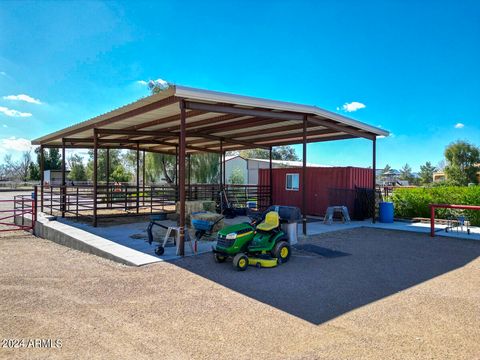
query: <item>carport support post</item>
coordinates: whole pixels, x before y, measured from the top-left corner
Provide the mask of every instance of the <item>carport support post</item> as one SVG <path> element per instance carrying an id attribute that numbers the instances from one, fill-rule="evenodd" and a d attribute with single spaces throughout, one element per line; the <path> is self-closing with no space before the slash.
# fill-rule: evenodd
<path id="1" fill-rule="evenodd" d="M 180 100 L 180 123 L 179 146 L 179 197 L 180 202 L 179 241 L 178 247 L 180 256 L 184 256 L 185 225 L 185 169 L 186 127 L 186 119 L 185 104 L 184 100 Z"/>
<path id="2" fill-rule="evenodd" d="M 139 213 L 139 209 L 140 185 L 139 181 L 140 175 L 140 168 L 139 164 L 140 158 L 139 146 L 139 142 L 137 142 L 136 147 L 136 211 L 137 215 Z"/>
<path id="3" fill-rule="evenodd" d="M 40 147 L 40 170 L 41 182 L 40 186 L 41 192 L 41 212 L 43 212 L 44 202 L 44 164 L 45 160 L 44 147 L 42 144 Z"/>
<path id="4" fill-rule="evenodd" d="M 175 195 L 175 200 L 178 200 L 179 193 L 178 182 L 178 146 L 176 146 L 175 149 L 175 168 L 174 172 L 175 182 L 175 190 L 176 188 Z"/>
<path id="5" fill-rule="evenodd" d="M 307 198 L 306 189 L 306 183 L 307 185 L 306 176 L 306 171 L 307 149 L 306 135 L 307 129 L 307 117 L 305 114 L 303 121 L 303 156 L 302 161 L 303 159 L 302 170 L 302 225 L 303 235 L 306 236 L 307 234 L 307 228 L 306 207 Z"/>
<path id="6" fill-rule="evenodd" d="M 61 195 L 61 206 L 62 218 L 66 217 L 65 216 L 66 204 L 66 175 L 65 177 L 66 168 L 65 141 L 62 137 L 62 153 L 61 174 L 62 178 Z"/>
<path id="7" fill-rule="evenodd" d="M 110 201 L 110 157 L 110 150 L 108 147 L 106 150 L 106 188 L 107 204 L 107 208 L 109 207 Z"/>
<path id="8" fill-rule="evenodd" d="M 227 183 L 226 176 L 226 153 L 224 150 L 222 153 L 222 158 L 223 174 L 223 183 L 225 187 Z"/>
<path id="9" fill-rule="evenodd" d="M 98 134 L 97 129 L 94 129 L 94 138 L 93 161 L 93 201 L 93 226 L 97 228 L 97 198 L 98 190 L 97 186 L 98 180 L 98 170 L 97 172 L 98 164 Z"/>
<path id="10" fill-rule="evenodd" d="M 145 150 L 143 150 L 142 168 L 142 187 L 143 197 L 142 195 L 143 202 L 143 206 L 145 206 L 145 190 L 146 174 L 145 157 Z"/>
<path id="11" fill-rule="evenodd" d="M 219 178 L 220 186 L 220 193 L 223 189 L 223 142 L 224 141 L 220 140 L 220 174 Z"/>
<path id="12" fill-rule="evenodd" d="M 189 154 L 187 155 L 188 167 L 188 172 L 187 185 L 189 192 L 189 198 L 191 201 L 191 154 Z"/>
<path id="13" fill-rule="evenodd" d="M 372 223 L 376 222 L 375 218 L 376 212 L 376 136 L 375 136 L 372 141 L 372 188 L 373 192 L 372 213 Z"/>
<path id="14" fill-rule="evenodd" d="M 269 152 L 269 188 L 270 186 L 269 193 L 270 198 L 269 205 L 272 206 L 273 204 L 273 180 L 272 161 L 272 147 L 270 147 Z"/>

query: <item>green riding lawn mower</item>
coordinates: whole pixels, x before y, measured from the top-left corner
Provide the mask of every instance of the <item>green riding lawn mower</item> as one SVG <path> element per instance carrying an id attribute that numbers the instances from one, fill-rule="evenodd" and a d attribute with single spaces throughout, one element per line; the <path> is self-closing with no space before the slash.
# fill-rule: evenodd
<path id="1" fill-rule="evenodd" d="M 252 221 L 249 223 L 243 223 L 225 227 L 218 232 L 217 243 L 213 248 L 214 257 L 216 262 L 220 263 L 225 262 L 228 258 L 232 258 L 234 268 L 243 271 L 247 269 L 249 265 L 260 267 L 274 267 L 288 261 L 291 255 L 291 249 L 287 235 L 281 228 L 281 223 L 295 224 L 295 230 L 297 223 L 301 217 L 299 209 L 295 207 L 281 206 L 271 206 L 264 212 L 250 217 Z"/>

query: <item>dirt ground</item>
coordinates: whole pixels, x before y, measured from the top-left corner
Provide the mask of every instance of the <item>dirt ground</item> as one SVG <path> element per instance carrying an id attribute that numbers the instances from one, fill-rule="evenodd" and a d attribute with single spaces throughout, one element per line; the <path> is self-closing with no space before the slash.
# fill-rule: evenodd
<path id="1" fill-rule="evenodd" d="M 11 349 L 0 348 L 0 358 L 117 358 L 224 359 L 271 358 L 280 359 L 480 359 L 480 243 L 442 238 L 429 239 L 426 235 L 373 229 L 356 229 L 317 236 L 308 242 L 332 250 L 321 256 L 308 251 L 297 251 L 289 263 L 273 269 L 250 268 L 242 273 L 234 271 L 230 263 L 214 264 L 209 254 L 168 263 L 158 263 L 139 268 L 125 266 L 24 234 L 0 235 L 0 339 L 61 339 L 62 348 L 40 349 L 25 348 Z"/>

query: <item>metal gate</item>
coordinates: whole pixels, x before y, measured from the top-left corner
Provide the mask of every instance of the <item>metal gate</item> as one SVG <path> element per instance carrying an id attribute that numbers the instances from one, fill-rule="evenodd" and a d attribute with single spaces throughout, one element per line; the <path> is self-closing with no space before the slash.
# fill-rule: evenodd
<path id="1" fill-rule="evenodd" d="M 15 195 L 12 199 L 0 200 L 0 232 L 24 230 L 25 231 L 35 230 L 34 229 L 36 218 L 36 191 L 29 195 Z"/>

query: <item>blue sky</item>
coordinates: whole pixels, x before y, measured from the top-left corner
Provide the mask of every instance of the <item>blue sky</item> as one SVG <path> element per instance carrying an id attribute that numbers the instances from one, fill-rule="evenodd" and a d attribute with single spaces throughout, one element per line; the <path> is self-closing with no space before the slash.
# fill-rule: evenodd
<path id="1" fill-rule="evenodd" d="M 161 78 L 182 85 L 316 105 L 389 130 L 394 135 L 378 141 L 378 167 L 389 164 L 397 168 L 408 162 L 415 170 L 427 160 L 436 164 L 442 159 L 445 145 L 454 140 L 463 139 L 480 145 L 480 1 L 345 1 L 170 1 L 142 2 L 4 1 L 0 3 L 0 159 L 8 152 L 18 156 L 31 139 L 107 111 L 148 94 L 148 90 L 136 81 Z M 308 161 L 322 164 L 367 166 L 371 164 L 371 143 L 365 140 L 348 140 L 308 145 Z M 341 106 L 353 102 L 364 103 L 364 107 L 348 113 Z"/>

